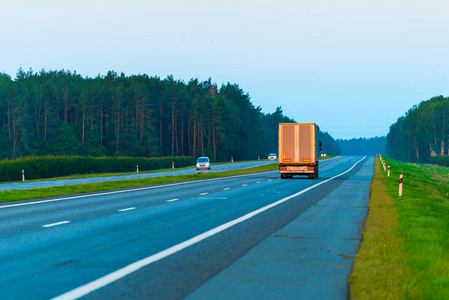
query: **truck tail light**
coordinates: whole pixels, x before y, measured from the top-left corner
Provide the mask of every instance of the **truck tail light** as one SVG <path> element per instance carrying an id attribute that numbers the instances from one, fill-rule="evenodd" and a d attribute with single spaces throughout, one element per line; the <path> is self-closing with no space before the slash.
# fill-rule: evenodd
<path id="1" fill-rule="evenodd" d="M 311 159 L 303 159 L 303 162 L 311 162 Z"/>
<path id="2" fill-rule="evenodd" d="M 283 159 L 283 162 L 291 162 L 291 159 Z"/>
<path id="3" fill-rule="evenodd" d="M 285 167 L 280 167 L 281 172 L 282 171 L 286 171 L 288 169 Z"/>

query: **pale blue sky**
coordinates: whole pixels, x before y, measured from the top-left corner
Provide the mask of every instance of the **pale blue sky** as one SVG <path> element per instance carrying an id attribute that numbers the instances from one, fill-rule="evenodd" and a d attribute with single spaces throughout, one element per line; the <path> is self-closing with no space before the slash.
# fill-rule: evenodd
<path id="1" fill-rule="evenodd" d="M 229 82 L 236 83 L 251 96 L 252 102 L 266 113 L 273 112 L 278 105 L 282 106 L 285 114 L 299 122 L 314 122 L 335 138 L 369 137 L 387 135 L 390 126 L 412 106 L 437 95 L 449 96 L 449 0 L 394 0 L 358 1 L 352 0 L 264 1 L 147 0 L 0 0 L 0 70 L 14 77 L 19 67 L 36 71 L 65 69 L 75 71 L 83 76 L 105 75 L 109 69 L 129 75 L 142 73 L 163 78 L 169 75 L 187 82 L 191 77 L 206 81 L 210 76 L 218 85 Z"/>

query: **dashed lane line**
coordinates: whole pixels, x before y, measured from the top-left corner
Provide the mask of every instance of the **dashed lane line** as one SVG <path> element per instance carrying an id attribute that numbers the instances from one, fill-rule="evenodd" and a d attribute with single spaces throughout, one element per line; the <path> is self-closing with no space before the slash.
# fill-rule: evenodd
<path id="1" fill-rule="evenodd" d="M 246 214 L 238 218 L 223 224 L 178 244 L 172 246 L 162 251 L 130 264 L 124 267 L 106 275 L 63 294 L 52 299 L 54 300 L 73 299 L 80 298 L 94 291 L 120 279 L 166 257 L 178 252 L 184 249 L 200 242 L 227 229 L 254 217 L 270 209 L 311 190 L 319 186 L 335 179 L 349 172 L 358 164 L 364 160 L 367 157 L 365 156 L 355 163 L 350 168 L 343 172 L 330 178 L 317 183 L 303 190 L 263 207 Z"/>
<path id="2" fill-rule="evenodd" d="M 118 210 L 119 212 L 123 212 L 131 210 L 135 210 L 137 208 L 135 207 L 131 207 L 127 208 Z"/>
<path id="3" fill-rule="evenodd" d="M 266 174 L 275 172 L 279 172 L 277 171 L 270 171 L 258 173 L 247 174 L 215 178 L 199 180 L 173 183 L 160 185 L 135 188 L 125 189 L 116 191 L 106 192 L 100 192 L 92 194 L 86 195 L 82 195 L 59 198 L 46 200 L 32 201 L 23 203 L 19 203 L 4 205 L 0 206 L 0 209 L 22 206 L 33 205 L 54 202 L 76 199 L 95 197 L 107 195 L 117 194 L 129 192 L 161 188 L 171 186 L 183 185 L 199 183 L 200 182 L 204 182 L 221 180 L 233 178 L 246 177 L 253 176 L 257 176 L 261 174 Z"/>
<path id="4" fill-rule="evenodd" d="M 47 228 L 61 225 L 66 224 L 71 222 L 69 221 L 63 221 L 59 222 L 50 224 L 42 225 L 43 228 Z"/>

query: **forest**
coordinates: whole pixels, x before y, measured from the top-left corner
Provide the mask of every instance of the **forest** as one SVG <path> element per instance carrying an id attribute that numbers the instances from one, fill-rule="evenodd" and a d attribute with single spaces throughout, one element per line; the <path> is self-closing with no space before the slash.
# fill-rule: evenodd
<path id="1" fill-rule="evenodd" d="M 384 155 L 386 152 L 386 140 L 385 135 L 381 137 L 365 138 L 354 138 L 349 140 L 337 139 L 337 143 L 341 146 L 341 155 L 369 155 L 374 156 L 379 153 Z"/>
<path id="2" fill-rule="evenodd" d="M 390 130 L 387 136 L 387 145 L 389 154 L 394 158 L 406 161 L 427 163 L 437 155 L 445 155 L 449 154 L 449 99 L 442 96 L 437 96 L 412 107 L 406 114 L 398 119 L 397 122 L 390 126 Z"/>
<path id="3" fill-rule="evenodd" d="M 186 83 L 171 76 L 162 79 L 144 74 L 127 76 L 109 70 L 106 76 L 84 77 L 74 72 L 64 70 L 35 72 L 19 69 L 14 80 L 6 73 L 0 73 L 0 159 L 30 156 L 63 155 L 133 157 L 209 156 L 214 162 L 236 160 L 265 159 L 268 153 L 277 152 L 278 123 L 296 121 L 284 115 L 280 106 L 272 113 L 266 114 L 252 104 L 250 96 L 237 85 L 228 83 L 219 87 L 210 80 L 201 82 L 195 78 Z M 329 154 L 339 154 L 339 146 L 329 134 L 324 132 L 320 134 L 325 152 Z"/>

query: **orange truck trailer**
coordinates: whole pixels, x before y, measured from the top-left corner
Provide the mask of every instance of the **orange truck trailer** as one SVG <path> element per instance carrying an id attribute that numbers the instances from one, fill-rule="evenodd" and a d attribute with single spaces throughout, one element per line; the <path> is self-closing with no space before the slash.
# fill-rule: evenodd
<path id="1" fill-rule="evenodd" d="M 318 178 L 318 164 L 319 166 L 318 154 L 321 149 L 321 142 L 316 139 L 320 128 L 314 123 L 279 123 L 279 153 L 278 161 L 280 173 L 282 179 L 291 178 L 295 175 L 306 175 L 311 179 Z"/>

